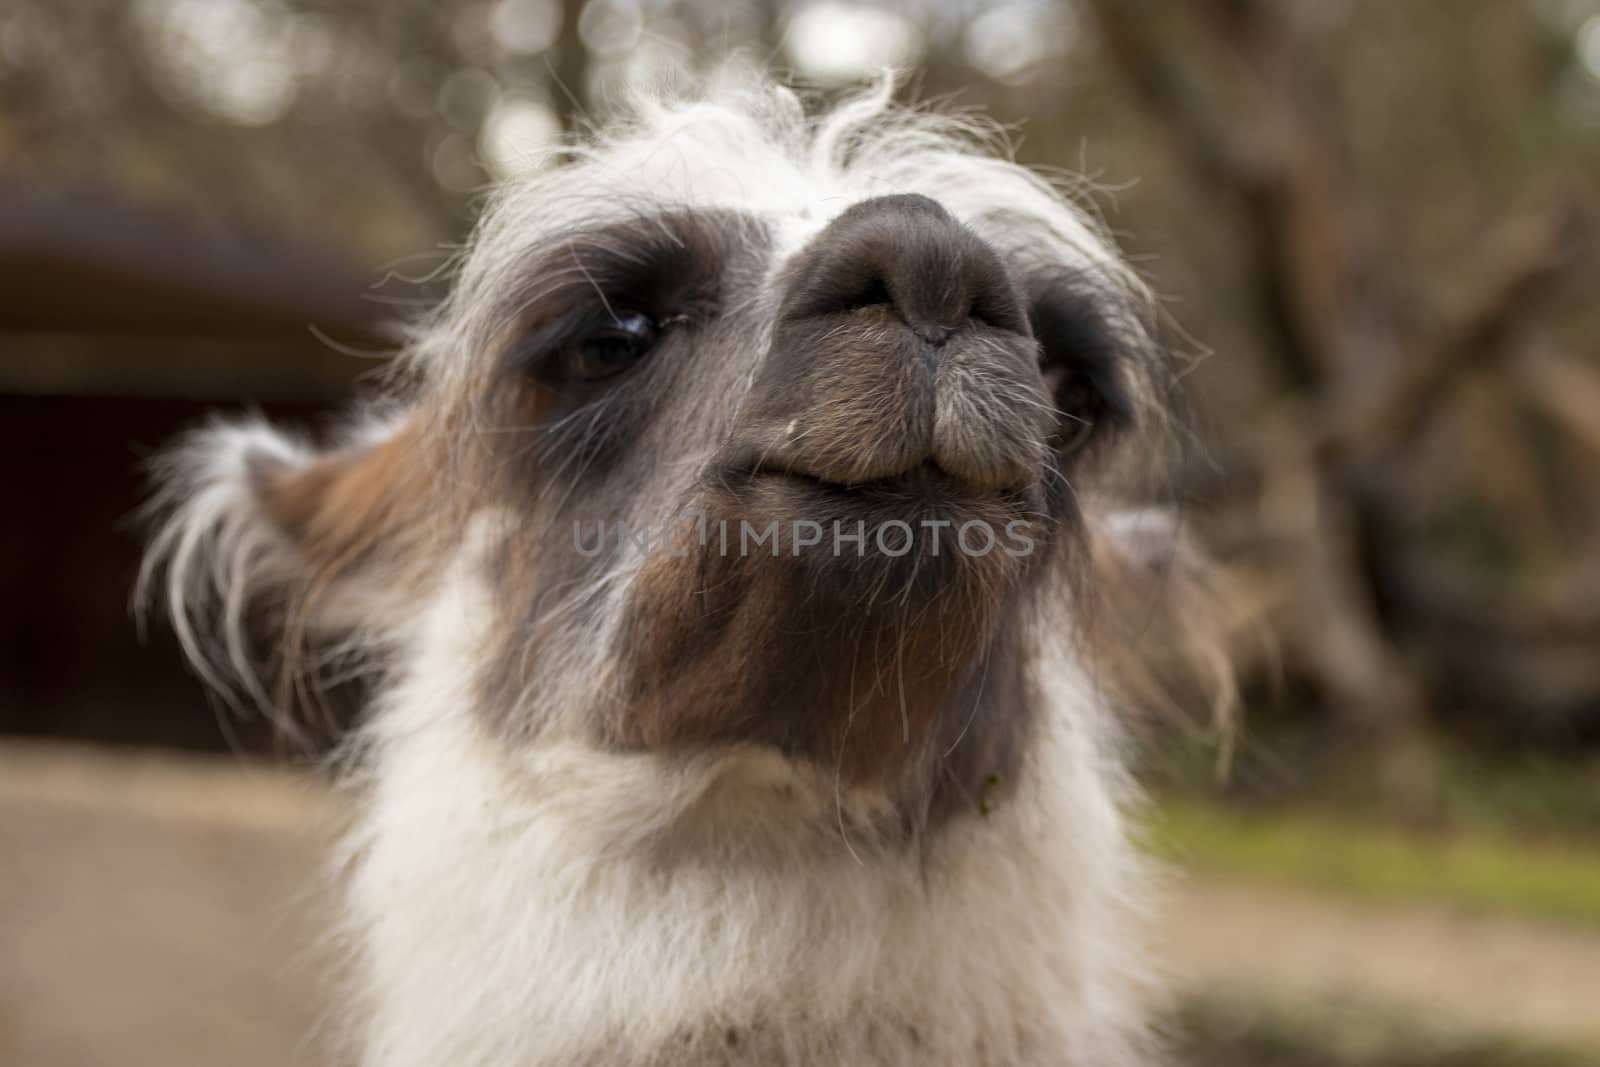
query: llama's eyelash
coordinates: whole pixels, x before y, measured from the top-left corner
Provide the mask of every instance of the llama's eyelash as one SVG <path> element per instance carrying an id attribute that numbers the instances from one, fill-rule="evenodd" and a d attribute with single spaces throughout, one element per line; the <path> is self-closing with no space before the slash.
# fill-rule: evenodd
<path id="1" fill-rule="evenodd" d="M 728 241 L 729 222 L 690 211 L 633 219 L 591 232 L 551 239 L 529 265 L 525 279 L 510 296 L 520 316 L 538 316 L 541 308 L 590 309 L 610 315 L 629 307 L 650 313 L 663 323 L 684 314 L 694 318 L 699 307 L 714 300 Z"/>
<path id="2" fill-rule="evenodd" d="M 603 320 L 587 313 L 574 313 L 560 316 L 538 328 L 519 337 L 508 346 L 505 361 L 507 371 L 536 380 L 546 377 L 549 363 L 560 353 L 603 324 Z"/>
<path id="3" fill-rule="evenodd" d="M 688 311 L 660 316 L 607 301 L 608 310 L 598 315 L 588 312 L 565 316 L 515 342 L 509 348 L 505 363 L 513 373 L 553 386 L 601 384 L 614 377 L 620 378 L 628 368 L 618 365 L 615 374 L 602 374 L 599 367 L 582 367 L 585 357 L 592 363 L 596 344 L 626 340 L 626 333 L 648 327 L 648 336 L 641 332 L 638 336 L 640 362 L 675 333 L 696 320 Z"/>
<path id="4" fill-rule="evenodd" d="M 604 377 L 562 366 L 590 340 L 618 329 L 633 316 L 647 316 L 655 332 L 652 347 L 678 330 L 714 316 L 717 305 L 714 285 L 721 259 L 702 242 L 673 237 L 673 221 L 656 221 L 649 230 L 653 240 L 642 249 L 630 247 L 628 234 L 607 232 L 553 243 L 543 267 L 533 271 L 525 288 L 537 289 L 539 295 L 520 304 L 515 315 L 522 324 L 511 327 L 515 338 L 507 347 L 504 362 L 508 373 L 554 385 L 597 382 Z M 677 228 L 686 228 L 685 220 L 678 219 Z"/>

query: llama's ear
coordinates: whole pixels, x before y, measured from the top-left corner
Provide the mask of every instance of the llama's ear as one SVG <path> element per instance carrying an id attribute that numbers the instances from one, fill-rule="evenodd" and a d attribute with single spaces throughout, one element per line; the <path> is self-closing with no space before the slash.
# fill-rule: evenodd
<path id="1" fill-rule="evenodd" d="M 1192 567 L 1195 547 L 1186 532 L 1181 515 L 1174 510 L 1152 506 L 1115 509 L 1101 517 L 1095 528 L 1096 545 L 1120 566 L 1151 574 L 1164 575 L 1175 568 Z"/>
<path id="2" fill-rule="evenodd" d="M 314 631 L 366 630 L 382 613 L 383 599 L 399 588 L 396 576 L 408 561 L 425 512 L 416 461 L 418 435 L 409 422 L 393 421 L 345 447 L 326 452 L 313 449 L 260 421 L 217 423 L 197 431 L 160 459 L 155 471 L 158 485 L 152 508 L 158 523 L 140 574 L 137 604 L 163 606 L 191 663 L 203 678 L 225 694 L 245 695 L 263 706 L 274 705 L 260 679 L 264 661 L 280 661 Z"/>
<path id="3" fill-rule="evenodd" d="M 1239 701 L 1231 647 L 1242 620 L 1229 616 L 1235 602 L 1231 571 L 1212 560 L 1186 529 L 1181 515 L 1171 509 L 1149 507 L 1115 510 L 1101 517 L 1090 532 L 1099 608 L 1097 643 L 1108 664 L 1107 680 L 1125 701 L 1147 710 L 1175 712 L 1201 704 L 1208 704 L 1219 739 L 1218 770 L 1231 761 L 1233 717 Z"/>
<path id="4" fill-rule="evenodd" d="M 398 565 L 426 519 L 417 432 L 413 423 L 401 421 L 360 442 L 298 463 L 284 463 L 278 456 L 264 455 L 252 459 L 248 473 L 251 491 L 265 519 L 284 537 L 309 573 L 324 581 L 351 581 L 375 567 Z"/>

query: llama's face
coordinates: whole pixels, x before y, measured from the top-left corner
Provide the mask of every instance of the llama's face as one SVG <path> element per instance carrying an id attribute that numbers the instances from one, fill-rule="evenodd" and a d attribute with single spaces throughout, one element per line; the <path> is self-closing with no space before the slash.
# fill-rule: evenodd
<path id="1" fill-rule="evenodd" d="M 765 97 L 758 110 L 701 106 L 662 114 L 579 163 L 504 192 L 467 256 L 455 295 L 415 347 L 422 388 L 388 441 L 306 469 L 256 468 L 266 501 L 282 527 L 363 580 L 426 593 L 471 519 L 486 636 L 472 696 L 488 728 L 515 745 L 574 735 L 606 750 L 674 754 L 762 746 L 896 801 L 912 819 L 977 806 L 985 789 L 1016 771 L 1028 733 L 1024 632 L 1040 597 L 1056 594 L 1080 524 L 1084 484 L 1110 433 L 1135 423 L 1152 374 L 1147 339 L 1116 265 L 1068 207 L 1018 167 L 975 155 L 928 127 L 863 116 L 812 129 Z"/>
<path id="2" fill-rule="evenodd" d="M 928 196 L 906 193 L 858 200 L 792 248 L 772 220 L 734 210 L 669 210 L 555 237 L 516 286 L 520 320 L 507 334 L 472 406 L 495 413 L 479 443 L 511 522 L 492 570 L 516 578 L 500 586 L 501 646 L 486 679 L 495 726 L 523 731 L 569 708 L 540 705 L 540 679 L 560 676 L 578 647 L 597 650 L 585 722 L 614 747 L 673 750 L 752 741 L 821 763 L 859 784 L 926 777 L 929 750 L 968 746 L 980 777 L 1010 771 L 1025 723 L 997 717 L 970 729 L 979 686 L 1012 687 L 1004 623 L 1029 609 L 1030 578 L 1051 567 L 1071 511 L 1074 460 L 1099 428 L 1128 416 L 1113 332 L 1097 294 L 1070 270 L 1014 261 Z"/>

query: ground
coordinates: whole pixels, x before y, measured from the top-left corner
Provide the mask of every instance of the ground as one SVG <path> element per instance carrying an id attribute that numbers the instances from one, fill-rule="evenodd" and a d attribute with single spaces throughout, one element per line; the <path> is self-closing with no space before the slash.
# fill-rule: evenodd
<path id="1" fill-rule="evenodd" d="M 209 1062 L 241 1067 L 317 1064 L 330 1041 L 324 1007 L 330 1000 L 326 953 L 312 949 L 326 904 L 325 856 L 339 805 L 308 775 L 225 759 L 143 755 L 8 742 L 0 748 L 0 1063 L 45 1067 L 178 1067 Z M 1188 1054 L 1194 1064 L 1260 1067 L 1417 1063 L 1505 1067 L 1523 1064 L 1600 1062 L 1582 1050 L 1536 1061 L 1516 1051 L 1471 1053 L 1473 1058 L 1397 1058 L 1378 1046 L 1395 1030 L 1449 1035 L 1442 1045 L 1459 1050 L 1468 1035 L 1504 1035 L 1521 1042 L 1600 1051 L 1600 927 L 1429 903 L 1294 888 L 1274 881 L 1176 872 L 1158 939 L 1195 1034 Z M 1296 1050 L 1299 1030 L 1324 1048 Z"/>

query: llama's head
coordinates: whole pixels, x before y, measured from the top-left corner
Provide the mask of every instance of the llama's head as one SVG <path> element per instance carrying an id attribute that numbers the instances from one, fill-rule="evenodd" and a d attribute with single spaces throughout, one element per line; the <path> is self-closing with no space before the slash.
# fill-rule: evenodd
<path id="1" fill-rule="evenodd" d="M 209 429 L 180 450 L 169 478 L 175 508 L 152 557 L 168 561 L 167 593 L 189 652 L 213 679 L 267 693 L 243 621 L 257 601 L 277 606 L 274 640 L 345 634 L 389 672 L 411 670 L 420 616 L 446 583 L 470 581 L 466 682 L 446 697 L 471 706 L 484 732 L 512 747 L 575 741 L 601 751 L 665 757 L 760 753 L 881 804 L 904 827 L 979 808 L 1017 776 L 1032 722 L 1025 663 L 1038 621 L 1063 601 L 1118 441 L 1148 431 L 1165 383 L 1137 284 L 1080 213 L 1039 177 L 1003 159 L 962 122 L 891 109 L 878 94 L 811 118 L 787 92 L 745 86 L 695 102 L 642 105 L 633 122 L 498 192 L 460 264 L 452 296 L 414 332 L 393 397 L 340 447 L 315 451 L 259 426 Z"/>

